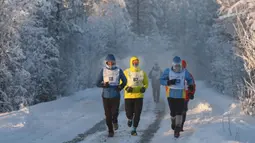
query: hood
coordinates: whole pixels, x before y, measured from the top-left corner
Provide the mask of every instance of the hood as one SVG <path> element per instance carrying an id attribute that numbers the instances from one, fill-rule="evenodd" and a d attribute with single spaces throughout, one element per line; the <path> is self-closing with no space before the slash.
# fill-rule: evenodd
<path id="1" fill-rule="evenodd" d="M 185 68 L 187 67 L 187 64 L 185 60 L 182 60 L 182 67 Z"/>
<path id="2" fill-rule="evenodd" d="M 105 63 L 106 68 L 111 69 L 115 69 L 116 67 L 116 60 L 113 54 L 108 54 L 105 59 Z M 115 65 L 111 67 L 109 67 L 106 63 L 108 61 L 114 61 L 115 63 Z"/>
<path id="3" fill-rule="evenodd" d="M 156 63 L 155 65 L 154 63 L 153 70 L 158 71 L 160 70 L 160 68 L 158 64 Z"/>
<path id="4" fill-rule="evenodd" d="M 112 61 L 116 62 L 115 58 L 113 54 L 108 54 L 105 59 L 105 61 Z"/>
<path id="5" fill-rule="evenodd" d="M 132 63 L 133 60 L 137 60 L 138 59 L 139 61 L 139 58 L 135 56 L 134 56 L 130 58 L 130 70 L 133 71 L 137 71 L 135 72 L 140 71 L 140 67 L 138 66 L 139 67 L 134 67 Z M 140 65 L 140 62 L 139 63 Z"/>

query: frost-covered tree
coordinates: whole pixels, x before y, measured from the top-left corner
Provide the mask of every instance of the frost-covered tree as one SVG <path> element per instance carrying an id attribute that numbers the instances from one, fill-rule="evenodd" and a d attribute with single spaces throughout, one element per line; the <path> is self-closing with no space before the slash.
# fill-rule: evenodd
<path id="1" fill-rule="evenodd" d="M 25 58 L 25 56 L 22 50 L 20 45 L 21 43 L 19 30 L 22 23 L 26 17 L 26 13 L 20 8 L 14 7 L 17 5 L 21 5 L 25 3 L 22 1 L 9 1 L 1 0 L 0 3 L 0 62 L 0 103 L 0 112 L 10 111 L 14 109 L 19 109 L 21 104 L 27 104 L 25 99 L 27 95 L 27 91 L 26 86 L 30 81 L 30 74 L 23 68 L 22 64 Z"/>
<path id="2" fill-rule="evenodd" d="M 215 17 L 218 6 L 214 1 L 206 1 L 202 2 L 198 0 L 174 0 L 170 1 L 166 0 L 160 0 L 160 6 L 163 12 L 162 18 L 158 20 L 160 24 L 159 28 L 162 33 L 168 36 L 168 40 L 171 44 L 167 47 L 177 49 L 179 55 L 186 59 L 189 64 L 194 68 L 191 71 L 193 72 L 196 79 L 205 79 L 211 75 L 206 75 L 209 71 L 210 67 L 208 63 L 209 61 L 208 57 L 206 53 L 207 40 L 210 35 L 210 29 L 214 22 L 213 20 Z"/>
<path id="3" fill-rule="evenodd" d="M 153 15 L 153 11 L 152 13 L 153 7 L 153 5 L 152 0 L 125 0 L 127 9 L 132 21 L 131 25 L 132 27 L 132 31 L 139 35 L 143 34 L 144 35 L 149 35 L 149 34 L 154 32 L 157 30 L 155 17 Z"/>
<path id="4" fill-rule="evenodd" d="M 233 43 L 233 39 L 231 35 L 229 35 L 224 27 L 223 28 L 224 23 L 220 23 L 214 24 L 211 30 L 211 37 L 207 40 L 208 45 L 206 48 L 207 54 L 206 54 L 209 58 L 209 59 L 208 63 L 212 63 L 210 65 L 210 76 L 209 83 L 215 87 L 221 92 L 225 94 L 233 96 L 237 98 L 239 93 L 238 89 L 242 83 L 243 69 L 241 57 L 240 59 L 236 54 L 236 50 Z"/>
<path id="5" fill-rule="evenodd" d="M 235 33 L 233 34 L 236 38 L 236 54 L 240 56 L 242 58 L 244 65 L 244 69 L 246 74 L 243 76 L 244 80 L 244 82 L 239 90 L 241 102 L 242 103 L 244 112 L 250 115 L 254 115 L 255 113 L 255 88 L 254 90 L 255 84 L 255 73 L 255 58 L 254 60 L 255 54 L 255 18 L 255 1 L 253 0 L 234 0 L 230 1 L 224 0 L 217 0 L 217 1 L 221 6 L 221 10 L 220 8 L 221 15 L 220 19 L 226 21 L 224 22 L 229 21 L 235 25 Z"/>
<path id="6" fill-rule="evenodd" d="M 130 32 L 128 21 L 129 20 L 125 18 L 125 9 L 124 9 L 120 7 L 115 3 L 110 2 L 112 3 L 102 4 L 99 8 L 104 10 L 104 16 L 100 18 L 98 18 L 101 22 L 98 23 L 105 23 L 105 24 L 102 28 L 102 32 L 107 33 L 106 38 L 107 36 L 107 42 L 106 47 L 107 45 L 108 51 L 106 52 L 113 53 L 125 53 L 126 47 L 128 46 L 131 33 Z"/>
<path id="7" fill-rule="evenodd" d="M 46 1 L 34 1 L 25 5 L 28 9 L 28 13 L 29 18 L 24 22 L 20 31 L 22 44 L 22 48 L 26 56 L 26 59 L 23 64 L 26 70 L 30 73 L 31 77 L 31 82 L 29 85 L 30 94 L 35 95 L 35 102 L 40 102 L 41 97 L 47 97 L 46 101 L 49 100 L 54 99 L 59 92 L 58 89 L 59 89 L 58 85 L 59 77 L 61 72 L 59 68 L 59 53 L 58 46 L 56 42 L 49 29 L 53 26 L 53 17 L 52 13 L 56 10 L 54 6 L 51 2 L 44 0 Z"/>

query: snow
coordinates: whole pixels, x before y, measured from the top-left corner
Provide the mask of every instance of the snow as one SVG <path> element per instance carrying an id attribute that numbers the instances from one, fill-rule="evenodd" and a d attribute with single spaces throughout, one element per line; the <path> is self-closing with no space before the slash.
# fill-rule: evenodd
<path id="1" fill-rule="evenodd" d="M 0 114 L 0 142 L 24 143 L 35 142 L 39 143 L 42 142 L 62 142 L 72 138 L 78 134 L 90 128 L 99 121 L 104 118 L 103 109 L 101 101 L 100 91 L 97 89 L 89 89 L 81 92 L 78 92 L 73 96 L 62 98 L 58 100 L 51 102 L 43 103 L 23 109 L 19 111 L 15 111 L 7 114 Z"/>
<path id="2" fill-rule="evenodd" d="M 55 101 L 40 104 L 9 113 L 0 114 L 0 142 L 25 143 L 35 142 L 38 143 L 55 142 L 53 143 L 63 142 L 71 140 L 79 134 L 87 131 L 104 118 L 101 96 L 101 89 L 93 88 L 78 92 L 72 96 L 62 98 Z M 184 143 L 213 143 L 217 142 L 222 143 L 238 143 L 240 142 L 251 143 L 255 141 L 252 133 L 255 131 L 255 119 L 240 112 L 240 107 L 239 103 L 229 97 L 224 96 L 207 87 L 203 81 L 197 81 L 197 92 L 194 100 L 190 101 L 188 114 L 187 115 L 187 120 L 184 128 L 185 132 L 181 133 L 180 141 Z M 149 88 L 145 95 L 143 112 L 141 117 L 141 121 L 138 128 L 138 136 L 134 137 L 131 137 L 130 132 L 131 129 L 127 127 L 125 113 L 122 108 L 119 117 L 119 122 L 120 126 L 118 131 L 116 132 L 115 137 L 111 139 L 107 139 L 107 130 L 97 131 L 93 135 L 88 135 L 82 143 L 97 142 L 107 142 L 111 143 L 118 142 L 132 143 L 138 142 L 145 137 L 143 134 L 148 128 L 157 118 L 158 105 L 164 105 L 165 113 L 157 131 L 152 139 L 152 143 L 158 143 L 156 142 L 166 143 L 173 139 L 173 132 L 170 128 L 170 118 L 168 105 L 164 95 L 165 95 L 163 86 L 161 89 L 161 102 L 158 104 L 153 103 L 151 93 L 151 88 Z M 123 98 L 121 100 L 123 104 Z"/>
<path id="3" fill-rule="evenodd" d="M 124 112 L 122 112 L 119 116 L 119 126 L 120 124 L 118 131 L 115 132 L 115 138 L 111 139 L 107 139 L 107 142 L 110 143 L 116 142 L 121 142 L 125 143 L 136 142 L 140 140 L 139 136 L 137 137 L 131 137 L 130 133 L 132 128 L 128 128 L 127 125 L 127 121 L 126 116 Z M 137 129 L 137 133 L 138 135 L 142 135 L 142 134 L 147 128 L 155 119 L 154 113 L 153 111 L 155 106 L 153 104 L 151 96 L 150 96 L 147 94 L 144 99 L 143 111 L 141 117 L 141 121 L 138 128 Z M 101 132 L 96 133 L 98 134 L 94 134 L 89 137 L 83 142 L 81 143 L 86 143 L 99 142 L 106 139 L 107 134 L 106 130 Z"/>
<path id="4" fill-rule="evenodd" d="M 187 114 L 187 121 L 185 122 L 184 131 L 181 135 L 182 136 L 180 139 L 182 143 L 216 143 L 233 143 L 246 142 L 251 143 L 255 141 L 255 140 L 252 134 L 255 130 L 254 123 L 255 120 L 248 116 L 246 116 L 240 112 L 240 107 L 239 103 L 235 101 L 231 98 L 220 94 L 207 87 L 203 81 L 197 81 L 197 92 L 194 101 L 190 101 L 189 106 L 189 110 Z M 161 124 L 161 127 L 158 131 L 155 136 L 156 136 L 152 141 L 153 143 L 159 142 L 163 143 L 169 141 L 169 139 L 173 138 L 173 132 L 170 128 L 170 118 L 167 114 Z"/>
<path id="5" fill-rule="evenodd" d="M 212 107 L 211 109 L 210 104 L 206 103 L 199 103 L 197 106 L 189 111 L 188 115 L 197 114 L 203 112 L 212 111 Z"/>

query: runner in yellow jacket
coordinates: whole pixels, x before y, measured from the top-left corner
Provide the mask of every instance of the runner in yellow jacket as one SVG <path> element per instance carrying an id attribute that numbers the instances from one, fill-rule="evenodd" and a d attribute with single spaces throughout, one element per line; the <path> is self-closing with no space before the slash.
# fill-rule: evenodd
<path id="1" fill-rule="evenodd" d="M 138 126 L 140 119 L 141 111 L 142 113 L 143 101 L 144 93 L 148 87 L 148 79 L 147 75 L 144 71 L 140 69 L 139 64 L 139 60 L 138 58 L 134 56 L 135 57 L 131 57 L 130 62 L 130 68 L 129 68 L 124 71 L 124 75 L 126 76 L 127 80 L 127 84 L 125 88 L 124 99 L 125 97 L 125 105 L 126 115 L 128 119 L 128 126 L 131 127 L 133 123 L 133 128 L 130 134 L 136 136 L 137 134 L 136 129 Z"/>

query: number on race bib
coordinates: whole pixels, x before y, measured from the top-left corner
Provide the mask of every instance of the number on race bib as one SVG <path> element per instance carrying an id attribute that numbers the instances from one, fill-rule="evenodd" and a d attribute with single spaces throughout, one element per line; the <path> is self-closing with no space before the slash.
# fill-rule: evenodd
<path id="1" fill-rule="evenodd" d="M 138 78 L 133 78 L 133 81 L 138 81 Z"/>
<path id="2" fill-rule="evenodd" d="M 180 79 L 176 79 L 176 83 L 180 83 L 182 81 Z"/>
<path id="3" fill-rule="evenodd" d="M 109 81 L 113 81 L 113 77 L 109 77 Z"/>

